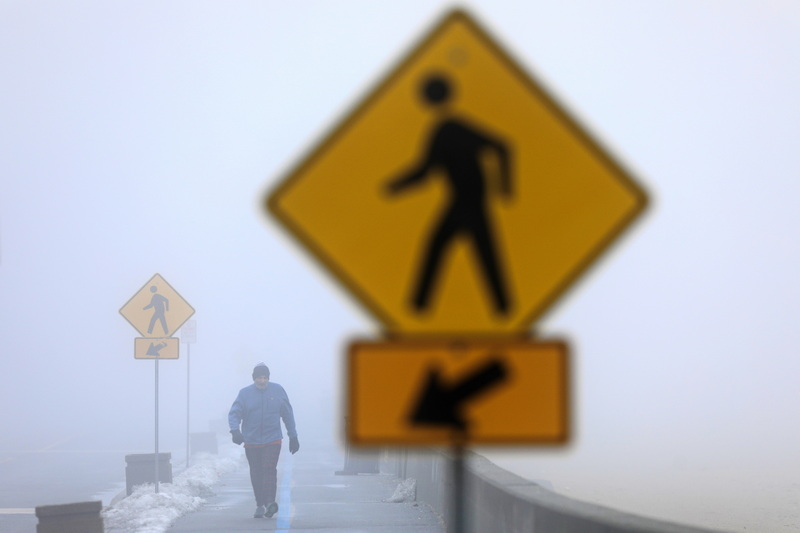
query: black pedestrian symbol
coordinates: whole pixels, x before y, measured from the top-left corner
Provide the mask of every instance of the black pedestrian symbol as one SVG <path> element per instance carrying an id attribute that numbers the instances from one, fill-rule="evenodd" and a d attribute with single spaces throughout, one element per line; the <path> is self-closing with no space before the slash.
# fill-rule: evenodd
<path id="1" fill-rule="evenodd" d="M 165 313 L 169 311 L 169 300 L 165 297 L 157 293 L 158 287 L 154 285 L 149 288 L 153 295 L 149 304 L 143 308 L 145 310 L 153 308 L 153 314 L 150 321 L 147 333 L 152 334 L 156 321 L 160 321 L 160 323 L 165 335 L 169 335 L 169 331 L 166 320 Z"/>
<path id="2" fill-rule="evenodd" d="M 423 100 L 437 109 L 441 116 L 432 130 L 423 158 L 411 169 L 388 183 L 387 191 L 394 195 L 410 186 L 418 184 L 438 171 L 443 171 L 449 190 L 449 202 L 443 210 L 440 219 L 428 240 L 426 249 L 418 270 L 418 275 L 411 305 L 418 314 L 429 307 L 431 296 L 445 253 L 455 242 L 457 237 L 466 237 L 471 241 L 482 268 L 482 273 L 490 291 L 495 311 L 504 315 L 508 313 L 510 306 L 506 285 L 496 251 L 496 244 L 489 215 L 489 206 L 492 189 L 482 160 L 487 152 L 494 153 L 497 161 L 496 172 L 499 176 L 497 192 L 507 199 L 512 197 L 509 150 L 505 143 L 470 122 L 452 115 L 446 105 L 452 96 L 453 85 L 442 75 L 433 75 L 423 81 L 421 89 Z"/>

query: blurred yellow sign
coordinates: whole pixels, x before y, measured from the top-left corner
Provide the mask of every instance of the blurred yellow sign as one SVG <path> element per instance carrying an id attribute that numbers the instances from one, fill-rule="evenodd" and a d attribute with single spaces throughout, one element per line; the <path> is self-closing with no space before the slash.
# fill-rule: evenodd
<path id="1" fill-rule="evenodd" d="M 527 329 L 573 282 L 643 209 L 647 199 L 631 178 L 519 65 L 464 12 L 452 12 L 299 164 L 267 199 L 268 209 L 394 334 L 434 334 L 512 333 Z"/>
<path id="2" fill-rule="evenodd" d="M 350 345 L 348 396 L 348 440 L 354 444 L 379 445 L 450 444 L 459 440 L 473 444 L 558 444 L 567 441 L 569 430 L 569 376 L 567 348 L 563 342 L 493 341 L 488 340 L 465 343 L 432 341 L 357 342 Z"/>
<path id="3" fill-rule="evenodd" d="M 169 284 L 160 274 L 155 274 L 119 311 L 128 321 L 144 338 L 157 338 L 170 337 L 193 315 L 195 311 Z"/>

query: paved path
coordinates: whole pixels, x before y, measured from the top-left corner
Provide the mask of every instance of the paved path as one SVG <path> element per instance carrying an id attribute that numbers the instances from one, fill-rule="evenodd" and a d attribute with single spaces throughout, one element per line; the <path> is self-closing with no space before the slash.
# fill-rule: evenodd
<path id="1" fill-rule="evenodd" d="M 389 502 L 401 481 L 393 476 L 381 474 L 341 476 L 334 473 L 344 467 L 343 456 L 339 451 L 304 447 L 293 457 L 284 449 L 279 463 L 278 514 L 271 518 L 252 518 L 255 507 L 247 466 L 224 477 L 215 488 L 216 495 L 207 499 L 206 503 L 200 510 L 178 519 L 168 531 L 191 533 L 211 532 L 222 533 L 241 531 L 265 531 L 317 533 L 443 533 L 445 529 L 438 516 L 423 503 L 410 502 L 394 503 Z"/>

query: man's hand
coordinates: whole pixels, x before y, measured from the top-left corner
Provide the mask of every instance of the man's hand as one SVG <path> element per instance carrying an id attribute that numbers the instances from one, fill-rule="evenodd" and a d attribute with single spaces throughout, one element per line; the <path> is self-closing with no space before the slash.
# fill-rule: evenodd
<path id="1" fill-rule="evenodd" d="M 243 435 L 239 429 L 235 429 L 230 431 L 232 435 L 232 442 L 238 445 L 241 445 L 244 441 Z"/>
<path id="2" fill-rule="evenodd" d="M 295 454 L 299 449 L 300 445 L 297 437 L 290 437 L 289 450 L 291 454 Z"/>

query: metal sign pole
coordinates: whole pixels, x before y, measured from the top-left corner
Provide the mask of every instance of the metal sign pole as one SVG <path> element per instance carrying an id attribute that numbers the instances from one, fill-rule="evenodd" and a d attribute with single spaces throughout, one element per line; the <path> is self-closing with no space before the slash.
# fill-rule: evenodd
<path id="1" fill-rule="evenodd" d="M 155 468 L 155 493 L 159 493 L 159 446 L 159 360 L 156 356 L 155 361 L 155 454 L 154 458 Z"/>
<path id="2" fill-rule="evenodd" d="M 452 452 L 454 456 L 452 462 L 453 496 L 452 506 L 453 514 L 452 518 L 453 522 L 453 526 L 452 533 L 466 533 L 464 526 L 464 468 L 463 445 L 458 443 L 453 446 Z"/>
<path id="3" fill-rule="evenodd" d="M 196 321 L 192 319 L 185 322 L 181 329 L 181 340 L 186 346 L 187 354 L 186 383 L 186 460 L 185 464 L 187 469 L 189 467 L 191 450 L 190 441 L 191 437 L 190 428 L 190 366 L 191 362 L 190 347 L 196 340 Z"/>
<path id="4" fill-rule="evenodd" d="M 454 430 L 451 451 L 453 457 L 451 461 L 451 472 L 453 488 L 452 492 L 451 513 L 451 518 L 453 526 L 449 533 L 468 533 L 465 514 L 465 498 L 466 494 L 465 483 L 465 447 L 468 440 L 467 428 L 463 427 L 459 427 Z"/>
<path id="5" fill-rule="evenodd" d="M 187 399 L 186 403 L 187 407 L 186 412 L 186 468 L 188 468 L 190 463 L 190 344 L 186 344 L 187 350 Z"/>

